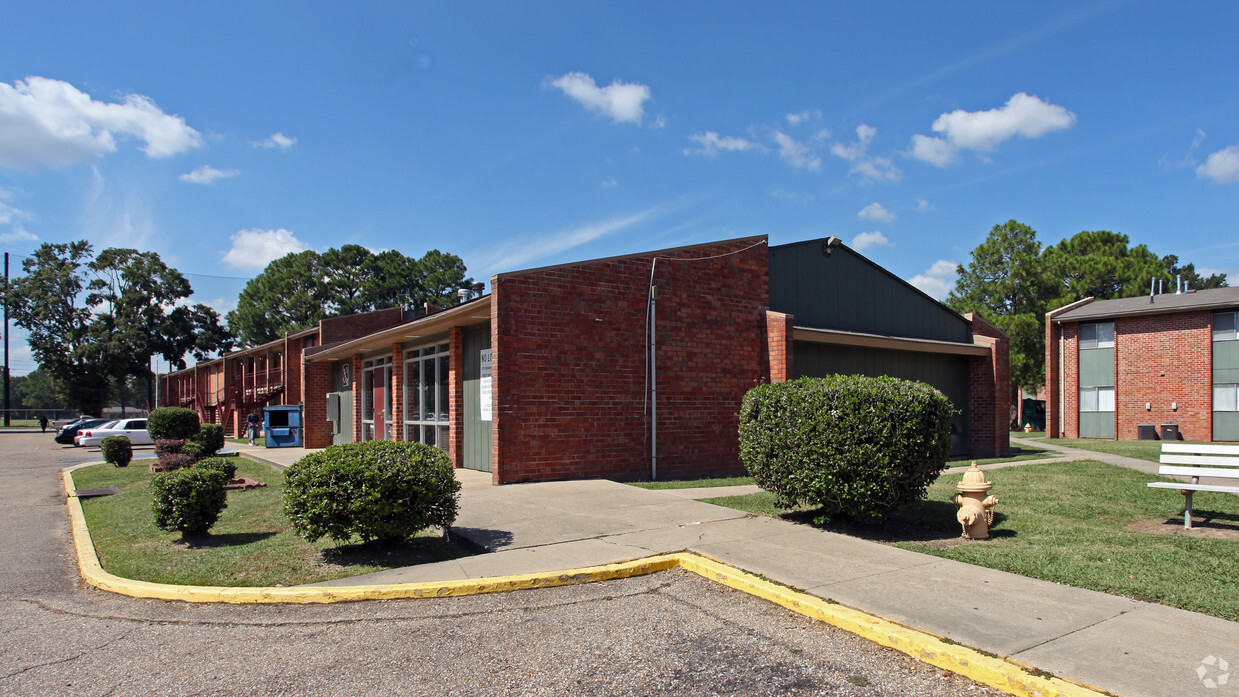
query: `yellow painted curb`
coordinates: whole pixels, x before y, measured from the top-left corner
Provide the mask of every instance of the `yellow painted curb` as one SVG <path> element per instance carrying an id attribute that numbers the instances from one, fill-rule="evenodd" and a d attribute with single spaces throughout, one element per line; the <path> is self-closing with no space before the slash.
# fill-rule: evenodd
<path id="1" fill-rule="evenodd" d="M 865 612 L 777 584 L 705 556 L 687 552 L 653 556 L 627 562 L 548 573 L 516 575 L 457 581 L 358 586 L 278 587 L 219 587 L 170 585 L 124 579 L 104 571 L 93 546 L 79 499 L 75 496 L 72 475 L 66 470 L 63 475 L 79 567 L 86 583 L 99 589 L 133 597 L 196 602 L 253 603 L 328 603 L 365 600 L 437 598 L 579 584 L 644 575 L 680 567 L 702 577 L 774 603 L 931 664 L 1012 694 L 1027 697 L 1104 697 L 1107 693 L 1059 678 L 1041 675 L 1034 669 Z"/>

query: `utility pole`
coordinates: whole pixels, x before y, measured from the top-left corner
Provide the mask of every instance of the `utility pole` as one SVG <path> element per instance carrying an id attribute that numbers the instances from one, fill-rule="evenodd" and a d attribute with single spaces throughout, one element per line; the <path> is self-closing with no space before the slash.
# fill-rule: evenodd
<path id="1" fill-rule="evenodd" d="M 3 421 L 5 427 L 9 427 L 11 423 L 11 403 L 9 357 L 9 252 L 4 252 L 4 292 L 3 303 L 4 325 L 4 352 L 3 385 L 4 416 Z"/>

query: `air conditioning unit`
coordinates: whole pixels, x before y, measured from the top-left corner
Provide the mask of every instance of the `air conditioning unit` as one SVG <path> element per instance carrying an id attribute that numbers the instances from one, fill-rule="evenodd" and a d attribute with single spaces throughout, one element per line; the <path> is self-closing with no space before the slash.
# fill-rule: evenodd
<path id="1" fill-rule="evenodd" d="M 1158 434 L 1156 426 L 1152 424 L 1138 424 L 1138 440 L 1158 440 Z"/>
<path id="2" fill-rule="evenodd" d="M 1181 435 L 1177 424 L 1161 424 L 1161 438 L 1165 441 L 1176 441 L 1181 440 Z"/>

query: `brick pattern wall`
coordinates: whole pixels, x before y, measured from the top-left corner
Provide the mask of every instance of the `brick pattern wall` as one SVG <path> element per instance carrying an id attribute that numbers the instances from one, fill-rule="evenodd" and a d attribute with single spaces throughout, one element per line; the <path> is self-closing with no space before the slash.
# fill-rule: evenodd
<path id="1" fill-rule="evenodd" d="M 795 376 L 793 347 L 794 331 L 793 315 L 789 314 L 771 311 L 766 311 L 767 364 L 769 371 L 768 378 L 770 383 L 780 383 L 790 380 Z"/>
<path id="2" fill-rule="evenodd" d="M 448 453 L 455 467 L 462 468 L 464 448 L 464 405 L 463 332 L 460 327 L 452 327 L 449 331 L 449 403 L 450 415 L 449 446 Z"/>
<path id="3" fill-rule="evenodd" d="M 352 442 L 362 442 L 362 386 L 363 380 L 362 363 L 363 363 L 361 354 L 354 354 L 351 359 L 352 377 L 351 383 L 352 401 Z"/>
<path id="4" fill-rule="evenodd" d="M 1060 326 L 1047 318 L 1046 322 L 1045 359 L 1045 433 L 1048 438 L 1061 438 L 1062 418 L 1059 407 L 1060 396 L 1059 381 L 1062 372 L 1062 368 L 1059 358 L 1059 344 L 1062 334 Z"/>
<path id="5" fill-rule="evenodd" d="M 1119 440 L 1136 440 L 1138 424 L 1155 424 L 1177 423 L 1184 440 L 1212 440 L 1212 362 L 1211 311 L 1195 311 L 1163 315 L 1154 315 L 1120 318 L 1115 320 L 1116 406 L 1116 435 Z"/>
<path id="6" fill-rule="evenodd" d="M 301 367 L 305 341 L 304 338 L 286 339 L 282 363 L 284 370 L 284 390 L 283 403 L 291 405 L 301 403 L 305 400 L 302 389 L 302 374 Z"/>
<path id="7" fill-rule="evenodd" d="M 400 308 L 389 308 L 381 310 L 325 319 L 320 322 L 319 337 L 321 345 L 360 338 L 386 328 L 403 323 L 404 310 Z"/>
<path id="8" fill-rule="evenodd" d="M 964 316 L 970 320 L 974 344 L 990 346 L 990 356 L 969 357 L 969 443 L 971 455 L 979 458 L 1002 456 L 1009 448 L 1009 405 L 1010 399 L 1009 340 L 1003 332 L 984 320 L 970 313 Z"/>
<path id="9" fill-rule="evenodd" d="M 649 254 L 497 276 L 491 281 L 495 320 L 492 324 L 492 365 L 495 402 L 492 425 L 495 483 L 572 478 L 605 477 L 632 480 L 650 477 L 651 418 L 646 415 L 646 314 L 649 280 L 656 255 Z M 657 307 L 658 478 L 738 474 L 744 470 L 738 460 L 737 414 L 742 394 L 768 376 L 765 306 L 769 304 L 767 247 L 754 238 L 661 253 L 656 265 Z"/>
<path id="10" fill-rule="evenodd" d="M 391 425 L 392 440 L 399 441 L 404 441 L 404 422 L 405 418 L 404 393 L 404 345 L 400 342 L 393 342 L 392 347 L 392 362 L 389 388 L 392 402 L 392 413 L 388 415 Z"/>
<path id="11" fill-rule="evenodd" d="M 332 363 L 327 362 L 313 363 L 302 363 L 299 373 L 301 384 L 305 385 L 305 393 L 311 397 L 305 401 L 303 407 L 303 445 L 307 448 L 324 448 L 332 445 L 333 437 L 331 425 L 327 420 L 325 395 L 332 391 Z"/>

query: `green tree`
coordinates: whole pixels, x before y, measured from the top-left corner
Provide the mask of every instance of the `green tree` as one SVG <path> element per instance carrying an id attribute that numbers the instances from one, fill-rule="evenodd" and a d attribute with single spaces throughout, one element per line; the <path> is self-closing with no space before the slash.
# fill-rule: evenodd
<path id="1" fill-rule="evenodd" d="M 36 369 L 24 376 L 13 376 L 11 387 L 14 403 L 14 408 L 23 409 L 54 409 L 60 407 L 52 381 L 46 372 L 40 369 Z"/>
<path id="2" fill-rule="evenodd" d="M 977 313 L 1007 333 L 1010 339 L 1009 356 L 1013 404 L 1020 388 L 1035 392 L 1044 382 L 1044 312 L 1053 287 L 1040 263 L 1041 244 L 1037 239 L 1035 230 L 1013 219 L 1004 224 L 994 226 L 985 241 L 972 251 L 972 262 L 957 267 L 958 279 L 945 304 L 962 313 L 971 312 Z"/>
<path id="3" fill-rule="evenodd" d="M 247 283 L 238 300 L 238 308 L 227 315 L 228 326 L 244 345 L 252 346 L 280 339 L 286 332 L 309 327 L 326 318 L 393 307 L 415 307 L 427 302 L 443 307 L 456 302 L 455 290 L 470 284 L 463 261 L 457 256 L 432 250 L 418 260 L 392 250 L 375 253 L 359 245 L 345 245 L 322 253 L 309 251 L 287 255 L 270 263 L 262 273 Z"/>
<path id="4" fill-rule="evenodd" d="M 1166 273 L 1170 278 L 1180 277 L 1189 289 L 1194 289 L 1198 290 L 1219 288 L 1228 286 L 1226 273 L 1214 274 L 1204 278 L 1196 270 L 1191 262 L 1180 267 L 1178 255 L 1166 255 L 1162 259 Z"/>
<path id="5" fill-rule="evenodd" d="M 1043 270 L 1055 283 L 1054 294 L 1048 298 L 1050 310 L 1084 298 L 1110 299 L 1135 296 L 1148 292 L 1150 279 L 1167 277 L 1164 262 L 1144 245 L 1131 247 L 1128 235 L 1107 231 L 1083 231 L 1046 249 L 1042 257 Z"/>

